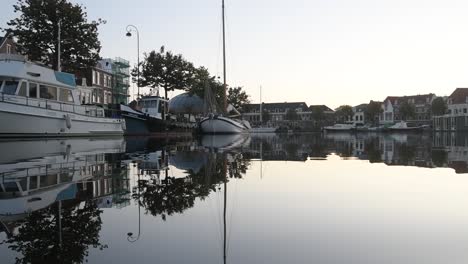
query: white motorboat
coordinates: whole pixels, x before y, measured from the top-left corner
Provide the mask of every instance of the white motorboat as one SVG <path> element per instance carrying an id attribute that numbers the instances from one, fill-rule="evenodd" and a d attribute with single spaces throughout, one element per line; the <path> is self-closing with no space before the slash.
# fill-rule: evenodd
<path id="1" fill-rule="evenodd" d="M 353 123 L 349 123 L 341 124 L 340 123 L 332 126 L 326 126 L 325 125 L 324 130 L 329 131 L 350 131 L 355 129 L 356 127 L 357 126 Z"/>
<path id="2" fill-rule="evenodd" d="M 103 107 L 83 105 L 80 104 L 73 74 L 58 72 L 33 62 L 28 61 L 23 57 L 18 55 L 4 54 L 0 56 L 0 124 L 0 136 L 4 137 L 21 136 L 83 136 L 122 135 L 126 124 L 123 119 L 106 117 Z"/>
<path id="3" fill-rule="evenodd" d="M 388 130 L 393 131 L 422 131 L 424 127 L 420 126 L 414 126 L 404 121 L 401 121 L 389 127 Z"/>

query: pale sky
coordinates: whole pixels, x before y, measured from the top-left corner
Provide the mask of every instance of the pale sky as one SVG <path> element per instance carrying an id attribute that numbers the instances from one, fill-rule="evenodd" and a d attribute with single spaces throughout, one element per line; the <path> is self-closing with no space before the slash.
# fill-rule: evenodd
<path id="1" fill-rule="evenodd" d="M 228 84 L 232 86 L 243 86 L 250 95 L 253 102 L 259 102 L 259 87 L 263 86 L 263 102 L 304 101 L 308 104 L 325 104 L 333 108 L 343 104 L 355 105 L 373 100 L 383 100 L 386 96 L 413 95 L 433 92 L 438 95 L 448 95 L 457 87 L 468 87 L 468 0 L 435 1 L 431 0 L 363 0 L 359 1 L 341 0 L 226 0 L 227 14 L 227 42 Z M 163 45 L 168 49 L 181 54 L 196 65 L 207 67 L 211 73 L 221 75 L 221 0 L 73 0 L 87 7 L 89 21 L 99 18 L 107 20 L 107 24 L 101 26 L 99 31 L 102 44 L 101 57 L 123 57 L 136 64 L 136 38 L 125 38 L 125 26 L 132 23 L 140 29 L 140 53 L 148 52 Z M 17 0 L 1 0 L 0 27 L 6 26 L 6 22 L 15 16 L 12 5 Z"/>

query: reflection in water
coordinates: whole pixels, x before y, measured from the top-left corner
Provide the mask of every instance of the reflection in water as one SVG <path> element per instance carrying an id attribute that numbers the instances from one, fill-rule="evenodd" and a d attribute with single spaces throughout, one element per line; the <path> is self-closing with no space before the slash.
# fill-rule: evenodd
<path id="1" fill-rule="evenodd" d="M 114 210 L 126 207 L 136 208 L 138 219 L 132 214 L 121 230 L 113 230 L 121 235 L 126 233 L 129 242 L 139 241 L 145 231 L 141 226 L 142 218 L 149 217 L 168 223 L 171 218 L 182 215 L 215 194 L 224 197 L 223 212 L 224 221 L 223 244 L 223 256 L 227 258 L 226 235 L 226 216 L 229 185 L 240 179 L 244 181 L 253 160 L 273 161 L 290 161 L 294 163 L 282 165 L 286 170 L 311 160 L 325 162 L 336 153 L 343 160 L 367 160 L 371 163 L 381 163 L 391 166 L 413 166 L 429 168 L 450 167 L 458 173 L 468 173 L 468 136 L 459 134 L 373 134 L 327 133 L 329 134 L 208 136 L 193 140 L 179 141 L 167 141 L 148 138 L 76 139 L 0 142 L 0 148 L 11 150 L 0 153 L 0 233 L 3 239 L 1 252 L 16 252 L 16 263 L 42 262 L 55 263 L 77 263 L 86 261 L 93 248 L 106 251 L 109 242 L 103 243 L 100 238 L 103 227 L 106 223 L 102 220 L 107 208 Z M 288 181 L 281 184 L 287 187 Z"/>

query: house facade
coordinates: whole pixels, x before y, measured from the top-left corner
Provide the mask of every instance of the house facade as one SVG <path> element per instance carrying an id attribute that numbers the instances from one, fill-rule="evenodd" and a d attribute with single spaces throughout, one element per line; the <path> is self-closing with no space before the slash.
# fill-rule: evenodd
<path id="1" fill-rule="evenodd" d="M 352 108 L 354 113 L 352 119 L 353 122 L 357 124 L 365 124 L 366 120 L 365 119 L 365 114 L 368 104 L 362 104 L 355 106 Z"/>
<path id="2" fill-rule="evenodd" d="M 433 117 L 433 129 L 437 131 L 468 131 L 468 88 L 457 88 L 447 99 L 447 114 Z"/>
<path id="3" fill-rule="evenodd" d="M 80 102 L 83 104 L 105 104 L 112 103 L 112 93 L 113 75 L 103 69 L 100 61 L 96 66 L 90 69 L 86 69 L 83 76 L 78 77 L 77 80 L 79 95 Z"/>
<path id="4" fill-rule="evenodd" d="M 284 126 L 292 128 L 305 129 L 309 129 L 315 127 L 320 123 L 320 125 L 325 125 L 333 122 L 334 116 L 334 111 L 325 105 L 315 105 L 309 106 L 304 102 L 293 102 L 291 103 L 285 102 L 283 103 L 262 103 L 263 116 L 261 118 L 260 104 L 250 104 L 244 105 L 242 109 L 243 113 L 243 118 L 251 123 L 252 126 L 258 126 L 262 124 L 267 124 L 280 127 Z M 320 110 L 321 114 L 320 120 L 316 120 L 314 113 L 318 110 Z"/>
<path id="5" fill-rule="evenodd" d="M 398 96 L 389 96 L 383 101 L 382 106 L 382 113 L 379 119 L 381 124 L 386 124 L 395 123 L 401 121 L 405 121 L 412 122 L 420 124 L 430 124 L 432 121 L 431 114 L 431 110 L 432 102 L 436 97 L 436 95 L 432 93 L 429 94 L 397 97 Z M 414 106 L 414 116 L 408 117 L 404 117 L 400 111 L 400 107 L 404 102 L 410 104 Z"/>
<path id="6" fill-rule="evenodd" d="M 7 32 L 4 37 L 0 37 L 0 54 L 17 54 L 16 42 L 13 39 Z"/>
<path id="7" fill-rule="evenodd" d="M 127 104 L 129 95 L 128 93 L 129 83 L 129 62 L 120 58 L 114 59 L 104 59 L 98 62 L 95 67 L 86 70 L 83 76 L 77 76 L 79 96 L 81 103 L 86 104 L 101 104 L 122 103 Z"/>

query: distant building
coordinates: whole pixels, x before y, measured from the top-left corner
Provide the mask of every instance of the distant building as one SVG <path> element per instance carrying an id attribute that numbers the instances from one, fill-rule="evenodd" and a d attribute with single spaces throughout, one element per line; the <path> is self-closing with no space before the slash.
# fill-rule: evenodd
<path id="1" fill-rule="evenodd" d="M 397 122 L 402 121 L 402 116 L 399 110 L 402 103 L 406 102 L 415 106 L 415 115 L 411 118 L 404 121 L 426 124 L 431 123 L 431 109 L 432 101 L 436 98 L 435 94 L 431 93 L 430 94 L 396 97 L 398 96 L 388 96 L 383 102 L 382 107 L 383 111 L 380 118 L 380 123 L 393 123 Z"/>
<path id="2" fill-rule="evenodd" d="M 305 102 L 285 102 L 283 103 L 263 103 L 262 106 L 263 115 L 261 119 L 260 114 L 260 104 L 248 104 L 243 106 L 243 118 L 250 122 L 253 126 L 257 126 L 263 123 L 268 123 L 277 126 L 286 126 L 292 128 L 305 129 L 303 128 L 309 129 L 315 126 L 320 122 L 321 125 L 325 125 L 333 122 L 334 111 L 325 105 L 313 105 L 309 107 Z M 321 120 L 314 120 L 314 110 L 321 109 L 323 115 Z"/>
<path id="3" fill-rule="evenodd" d="M 448 113 L 441 116 L 437 116 L 433 117 L 433 126 L 434 130 L 441 131 L 468 131 L 468 88 L 458 88 L 448 97 L 447 101 Z"/>
<path id="4" fill-rule="evenodd" d="M 92 68 L 84 70 L 84 75 L 77 78 L 78 87 L 80 103 L 84 104 L 105 104 L 112 103 L 112 99 L 113 77 L 112 73 L 107 72 L 103 67 L 101 62 L 98 62 L 96 66 Z"/>
<path id="5" fill-rule="evenodd" d="M 0 54 L 17 54 L 16 43 L 13 39 L 9 33 L 6 33 L 4 37 L 0 37 Z"/>
<path id="6" fill-rule="evenodd" d="M 104 59 L 98 62 L 96 66 L 90 69 L 85 70 L 84 76 L 77 76 L 77 80 L 79 93 L 80 102 L 84 104 L 99 104 L 122 103 L 127 104 L 129 95 L 128 93 L 129 83 L 129 62 L 121 58 L 114 59 Z"/>
<path id="7" fill-rule="evenodd" d="M 368 104 L 362 104 L 352 107 L 354 115 L 353 116 L 353 121 L 356 123 L 361 124 L 365 124 L 366 120 L 365 119 L 365 114 Z"/>

